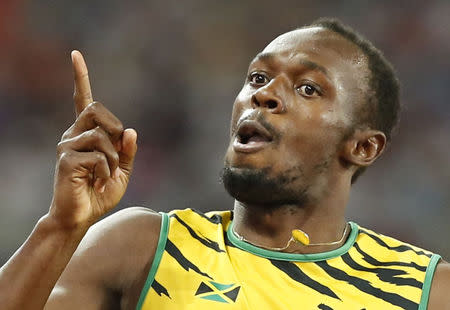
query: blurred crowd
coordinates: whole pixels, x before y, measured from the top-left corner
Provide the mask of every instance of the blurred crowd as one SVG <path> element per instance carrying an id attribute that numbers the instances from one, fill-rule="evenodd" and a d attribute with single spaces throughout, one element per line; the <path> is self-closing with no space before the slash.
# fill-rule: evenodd
<path id="1" fill-rule="evenodd" d="M 228 127 L 233 101 L 244 80 L 248 64 L 252 57 L 277 35 L 308 23 L 321 16 L 334 16 L 361 32 L 382 50 L 397 70 L 401 81 L 403 110 L 399 129 L 387 153 L 354 184 L 347 217 L 362 225 L 439 253 L 450 260 L 450 104 L 450 2 L 446 0 L 414 1 L 267 1 L 208 1 L 102 0 L 86 1 L 0 0 L 0 170 L 0 263 L 4 262 L 23 241 L 50 205 L 55 158 L 55 146 L 64 130 L 74 121 L 70 50 L 79 48 L 85 56 L 89 69 L 94 98 L 107 106 L 129 127 L 137 129 L 139 149 L 131 184 L 119 208 L 141 205 L 160 211 L 189 207 L 205 210 L 232 208 L 232 199 L 227 196 L 219 180 L 225 150 L 228 143 Z"/>

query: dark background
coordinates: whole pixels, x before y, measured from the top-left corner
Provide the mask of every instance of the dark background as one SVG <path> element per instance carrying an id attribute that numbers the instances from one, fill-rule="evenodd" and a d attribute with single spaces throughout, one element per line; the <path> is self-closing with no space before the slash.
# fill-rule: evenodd
<path id="1" fill-rule="evenodd" d="M 0 233 L 0 263 L 4 262 L 24 240 L 36 222 L 48 209 L 51 199 L 56 145 L 62 133 L 73 122 L 71 49 L 80 49 L 87 59 L 95 99 L 103 102 L 129 127 L 135 128 L 139 135 L 139 150 L 133 178 L 126 194 L 118 208 L 142 204 L 158 211 L 189 207 L 205 210 L 232 208 L 232 200 L 226 194 L 218 179 L 228 140 L 228 126 L 233 101 L 243 82 L 248 64 L 252 57 L 277 35 L 308 23 L 321 16 L 335 16 L 357 29 L 383 51 L 397 69 L 402 85 L 402 102 L 404 106 L 400 128 L 389 150 L 354 186 L 347 216 L 362 225 L 450 257 L 450 161 L 450 103 L 450 1 L 268 1 L 142 1 L 96 0 L 92 1 L 44 0 L 23 1 L 1 0 L 0 5 Z"/>

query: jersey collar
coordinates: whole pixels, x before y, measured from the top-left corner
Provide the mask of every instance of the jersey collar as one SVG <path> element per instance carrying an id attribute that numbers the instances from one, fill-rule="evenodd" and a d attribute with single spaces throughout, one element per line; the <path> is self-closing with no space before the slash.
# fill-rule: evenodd
<path id="1" fill-rule="evenodd" d="M 237 247 L 243 250 L 258 256 L 270 259 L 301 262 L 313 262 L 326 260 L 340 256 L 346 253 L 353 245 L 358 234 L 359 229 L 357 224 L 353 222 L 350 222 L 351 231 L 345 243 L 339 248 L 329 251 L 320 253 L 308 254 L 303 254 L 279 252 L 265 249 L 255 246 L 245 241 L 239 239 L 235 234 L 233 230 L 233 226 L 234 222 L 232 221 L 228 227 L 227 232 L 227 236 L 231 243 Z"/>

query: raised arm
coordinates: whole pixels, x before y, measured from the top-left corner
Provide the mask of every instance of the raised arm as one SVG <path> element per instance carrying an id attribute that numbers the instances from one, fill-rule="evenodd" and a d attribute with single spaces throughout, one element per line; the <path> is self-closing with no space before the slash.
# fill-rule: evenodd
<path id="1" fill-rule="evenodd" d="M 87 68 L 82 55 L 75 50 L 72 55 L 75 85 L 74 99 L 76 115 L 76 121 L 64 134 L 58 146 L 53 199 L 48 213 L 40 219 L 29 237 L 22 246 L 0 270 L 0 304 L 2 309 L 11 310 L 42 309 L 57 281 L 89 227 L 119 202 L 125 192 L 130 176 L 137 147 L 136 143 L 137 133 L 132 129 L 124 130 L 120 121 L 101 104 L 93 101 Z"/>

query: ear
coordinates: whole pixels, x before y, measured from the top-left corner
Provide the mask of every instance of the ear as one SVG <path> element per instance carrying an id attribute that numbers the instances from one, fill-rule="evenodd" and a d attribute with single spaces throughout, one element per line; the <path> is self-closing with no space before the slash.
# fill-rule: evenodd
<path id="1" fill-rule="evenodd" d="M 385 148 L 386 144 L 386 137 L 384 133 L 380 131 L 372 130 L 361 130 L 357 129 L 354 133 L 346 142 L 344 145 L 343 154 L 343 159 L 348 163 L 360 167 L 365 167 L 369 166 L 381 155 Z"/>

